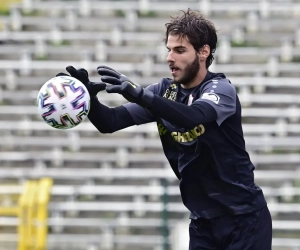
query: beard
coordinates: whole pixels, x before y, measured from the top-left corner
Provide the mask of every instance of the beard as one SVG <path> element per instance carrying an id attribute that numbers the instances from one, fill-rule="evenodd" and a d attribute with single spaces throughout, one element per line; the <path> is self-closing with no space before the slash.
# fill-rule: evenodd
<path id="1" fill-rule="evenodd" d="M 190 64 L 186 66 L 183 70 L 183 75 L 180 79 L 176 80 L 173 77 L 173 81 L 176 85 L 177 84 L 187 85 L 195 79 L 199 71 L 200 67 L 199 58 L 197 54 L 196 55 L 195 60 Z"/>

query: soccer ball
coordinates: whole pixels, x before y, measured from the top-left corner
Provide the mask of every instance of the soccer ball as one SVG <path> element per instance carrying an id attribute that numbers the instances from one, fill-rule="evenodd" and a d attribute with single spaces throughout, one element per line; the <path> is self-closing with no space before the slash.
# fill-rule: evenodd
<path id="1" fill-rule="evenodd" d="M 75 78 L 68 76 L 57 76 L 47 81 L 41 88 L 39 92 L 37 97 L 37 101 L 38 113 L 47 124 L 54 128 L 59 129 L 70 129 L 80 124 L 87 116 L 89 112 L 90 108 L 90 96 L 84 84 Z"/>

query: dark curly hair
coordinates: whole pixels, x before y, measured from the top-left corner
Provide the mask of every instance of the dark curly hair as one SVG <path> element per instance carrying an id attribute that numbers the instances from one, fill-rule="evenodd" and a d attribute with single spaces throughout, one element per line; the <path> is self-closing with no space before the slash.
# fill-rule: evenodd
<path id="1" fill-rule="evenodd" d="M 167 43 L 168 37 L 170 35 L 177 35 L 182 38 L 186 38 L 192 45 L 197 52 L 205 45 L 209 45 L 210 49 L 210 54 L 206 61 L 206 68 L 208 68 L 212 63 L 214 59 L 213 55 L 216 49 L 217 41 L 217 32 L 213 23 L 203 17 L 199 12 L 188 9 L 186 12 L 182 10 L 183 14 L 181 16 L 171 17 L 171 21 L 165 24 L 166 28 L 165 39 L 165 43 Z"/>

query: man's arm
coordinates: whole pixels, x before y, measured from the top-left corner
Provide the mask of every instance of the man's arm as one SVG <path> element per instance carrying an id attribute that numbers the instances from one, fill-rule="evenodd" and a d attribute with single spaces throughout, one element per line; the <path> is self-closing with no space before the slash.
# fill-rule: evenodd
<path id="1" fill-rule="evenodd" d="M 96 69 L 101 76 L 102 74 L 101 80 L 112 85 L 106 87 L 106 91 L 109 93 L 117 93 L 121 94 L 130 102 L 137 103 L 138 105 L 147 109 L 155 116 L 163 119 L 183 128 L 191 129 L 202 123 L 206 123 L 216 121 L 218 117 L 217 111 L 209 103 L 203 102 L 199 102 L 195 103 L 190 106 L 172 101 L 162 97 L 132 82 L 124 75 L 106 66 L 100 66 Z"/>
<path id="2" fill-rule="evenodd" d="M 130 126 L 143 124 L 149 122 L 154 121 L 153 117 L 147 119 L 147 112 L 141 107 L 132 103 L 130 103 L 124 106 L 119 106 L 114 108 L 110 108 L 100 103 L 96 97 L 91 100 L 91 108 L 88 117 L 94 126 L 102 133 L 112 133 L 114 132 Z M 179 126 L 187 129 L 191 129 L 202 123 L 210 122 L 217 119 L 217 114 L 214 108 L 210 105 L 204 102 L 189 106 L 169 100 L 165 98 L 155 95 L 153 105 L 149 110 L 157 117 L 159 117 Z"/>
<path id="3" fill-rule="evenodd" d="M 153 102 L 149 108 L 154 115 L 183 128 L 190 129 L 194 128 L 200 124 L 215 121 L 217 118 L 217 114 L 214 108 L 210 105 L 206 103 L 199 103 L 188 106 L 184 104 L 172 101 L 168 99 L 155 95 L 153 96 Z"/>
<path id="4" fill-rule="evenodd" d="M 143 124 L 155 121 L 157 120 L 151 111 L 140 106 L 134 103 L 127 103 L 123 105 L 114 108 L 110 108 L 102 104 L 98 101 L 97 97 L 91 98 L 91 109 L 88 116 L 89 119 L 96 128 L 102 133 L 112 133 L 130 126 Z M 155 93 L 155 87 L 158 85 L 155 84 L 147 86 L 147 90 Z"/>
<path id="5" fill-rule="evenodd" d="M 101 80 L 112 85 L 106 87 L 106 91 L 109 93 L 117 93 L 122 94 L 124 98 L 131 102 L 135 103 L 151 111 L 154 115 L 177 125 L 183 128 L 191 129 L 200 124 L 215 121 L 220 125 L 224 119 L 235 112 L 235 100 L 236 96 L 234 88 L 231 85 L 228 80 L 224 79 L 220 80 L 219 86 L 211 86 L 215 83 L 208 84 L 209 86 L 204 92 L 201 98 L 196 101 L 190 106 L 181 103 L 177 103 L 159 96 L 152 92 L 132 82 L 124 75 L 106 66 L 100 66 L 96 69 L 101 76 L 102 74 Z M 222 100 L 217 103 L 209 96 L 212 92 L 214 96 L 216 90 L 218 93 L 217 97 Z M 224 83 L 225 87 L 221 86 L 221 81 Z"/>
<path id="6" fill-rule="evenodd" d="M 83 83 L 86 87 L 90 95 L 91 99 L 91 105 L 88 117 L 92 124 L 102 133 L 111 133 L 133 125 L 136 125 L 154 121 L 154 117 L 150 112 L 136 104 L 132 103 L 114 108 L 110 108 L 104 105 L 99 102 L 96 96 L 98 92 L 103 90 L 106 88 L 106 84 L 101 82 L 99 83 L 89 81 L 88 71 L 82 68 L 76 70 L 73 66 L 69 66 L 65 68 L 69 74 Z M 61 72 L 55 76 L 69 76 L 65 73 Z M 149 91 L 154 91 L 153 85 L 148 87 Z"/>
<path id="7" fill-rule="evenodd" d="M 179 103 L 154 95 L 153 100 L 149 107 L 153 114 L 188 129 L 191 129 L 200 124 L 215 121 L 220 125 L 223 121 L 236 112 L 236 92 L 234 88 L 227 79 L 219 79 L 207 84 L 204 89 L 199 99 L 195 100 L 191 106 L 189 106 Z"/>
<path id="8" fill-rule="evenodd" d="M 91 99 L 91 108 L 88 117 L 92 124 L 97 128 L 99 132 L 104 133 L 112 133 L 114 132 L 130 126 L 136 125 L 132 117 L 128 111 L 124 106 L 120 106 L 115 108 L 110 108 L 102 104 L 98 101 L 97 97 L 95 97 Z"/>

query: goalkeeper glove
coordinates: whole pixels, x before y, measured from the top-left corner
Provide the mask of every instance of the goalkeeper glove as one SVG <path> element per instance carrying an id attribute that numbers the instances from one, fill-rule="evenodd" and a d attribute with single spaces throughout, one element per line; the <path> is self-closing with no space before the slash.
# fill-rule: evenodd
<path id="1" fill-rule="evenodd" d="M 124 75 L 109 67 L 105 66 L 99 66 L 97 69 L 98 74 L 102 76 L 101 81 L 105 83 L 112 84 L 106 87 L 107 93 L 117 93 L 122 95 L 126 99 L 130 102 L 136 103 L 141 106 L 145 108 L 150 108 L 153 102 L 154 96 L 153 92 L 141 87 L 140 85 L 136 84 L 131 81 Z"/>
<path id="2" fill-rule="evenodd" d="M 89 79 L 87 70 L 81 68 L 77 70 L 72 66 L 67 66 L 69 67 L 66 67 L 67 72 L 73 77 L 80 81 L 84 84 L 88 91 L 91 99 L 97 95 L 97 93 L 105 89 L 107 84 L 99 82 L 101 83 L 99 83 L 91 82 Z M 70 75 L 61 72 L 56 75 L 57 76 L 68 76 Z"/>

